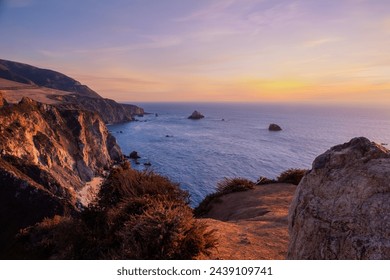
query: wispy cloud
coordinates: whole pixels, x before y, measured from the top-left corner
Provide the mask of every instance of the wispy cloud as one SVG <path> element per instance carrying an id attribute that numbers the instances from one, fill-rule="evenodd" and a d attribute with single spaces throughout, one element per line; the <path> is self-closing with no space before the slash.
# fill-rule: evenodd
<path id="1" fill-rule="evenodd" d="M 140 78 L 126 77 L 114 77 L 100 76 L 90 75 L 80 74 L 76 76 L 82 80 L 87 81 L 91 81 L 91 80 L 103 82 L 107 82 L 120 84 L 133 85 L 158 85 L 162 83 L 154 80 L 148 80 Z"/>
<path id="2" fill-rule="evenodd" d="M 143 36 L 146 42 L 141 42 L 131 43 L 126 45 L 109 47 L 90 49 L 82 49 L 74 50 L 75 53 L 81 53 L 79 54 L 88 53 L 100 54 L 109 53 L 122 53 L 130 51 L 150 49 L 156 49 L 172 47 L 180 44 L 183 41 L 177 36 L 154 36 Z"/>
<path id="3" fill-rule="evenodd" d="M 250 13 L 247 17 L 248 22 L 257 26 L 271 26 L 277 24 L 284 24 L 290 21 L 298 19 L 303 16 L 304 12 L 300 3 L 300 1 L 274 2 L 268 1 L 268 5 L 261 9 L 254 12 Z"/>
<path id="4" fill-rule="evenodd" d="M 282 26 L 295 20 L 299 21 L 304 16 L 306 12 L 301 2 L 297 0 L 286 1 L 262 0 L 222 0 L 217 1 L 212 1 L 209 5 L 182 17 L 173 20 L 177 22 L 198 22 L 209 29 L 217 26 L 219 27 L 223 26 L 232 33 L 243 33 L 255 35 L 260 31 L 266 27 L 273 26 Z"/>
<path id="5" fill-rule="evenodd" d="M 93 48 L 73 49 L 48 50 L 42 49 L 37 52 L 49 58 L 59 58 L 64 57 L 70 54 L 77 55 L 77 54 L 100 55 L 107 55 L 122 54 L 128 52 L 139 50 L 141 50 L 167 48 L 179 45 L 182 41 L 181 37 L 175 36 L 161 36 L 155 35 L 148 36 L 146 35 L 142 37 L 143 42 L 137 42 L 119 46 L 114 46 Z"/>
<path id="6" fill-rule="evenodd" d="M 202 20 L 213 19 L 217 18 L 223 14 L 227 8 L 231 7 L 236 1 L 237 0 L 219 0 L 215 1 L 212 1 L 209 5 L 199 9 L 187 15 L 173 19 L 173 21 L 180 22 L 184 22 L 198 20 Z"/>
<path id="7" fill-rule="evenodd" d="M 340 41 L 343 39 L 335 37 L 334 37 L 331 37 L 327 38 L 322 38 L 311 40 L 304 42 L 304 46 L 309 48 L 316 47 L 327 44 Z"/>

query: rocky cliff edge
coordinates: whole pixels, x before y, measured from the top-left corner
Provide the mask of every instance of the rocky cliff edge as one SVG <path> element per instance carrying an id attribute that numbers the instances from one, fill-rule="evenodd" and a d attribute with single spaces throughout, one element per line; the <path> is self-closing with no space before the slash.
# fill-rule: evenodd
<path id="1" fill-rule="evenodd" d="M 103 174 L 116 161 L 122 158 L 121 151 L 114 138 L 108 131 L 101 117 L 96 113 L 89 111 L 67 109 L 37 102 L 25 97 L 17 104 L 0 106 L 0 216 L 0 227 L 7 230 L 2 235 L 12 236 L 21 228 L 31 225 L 55 214 L 62 214 L 66 211 L 77 211 L 80 205 L 75 193 L 95 176 Z M 5 245 L 6 236 L 1 236 L 0 251 Z"/>

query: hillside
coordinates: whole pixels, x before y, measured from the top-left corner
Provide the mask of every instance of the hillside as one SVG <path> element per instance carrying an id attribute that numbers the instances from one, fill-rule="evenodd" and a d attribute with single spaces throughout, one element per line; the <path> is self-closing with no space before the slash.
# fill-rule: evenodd
<path id="1" fill-rule="evenodd" d="M 17 103 L 24 97 L 28 97 L 37 101 L 48 104 L 54 104 L 69 108 L 87 110 L 96 112 L 101 116 L 105 123 L 116 123 L 129 121 L 133 120 L 133 115 L 144 115 L 144 110 L 138 106 L 127 104 L 120 104 L 111 99 L 103 98 L 97 93 L 79 82 L 61 73 L 47 69 L 43 69 L 22 63 L 4 60 L 0 59 L 0 90 L 7 101 L 11 103 Z"/>
<path id="2" fill-rule="evenodd" d="M 79 82 L 61 73 L 51 70 L 38 68 L 27 64 L 4 60 L 0 58 L 0 78 L 24 84 L 48 88 L 75 93 L 82 96 L 99 98 L 101 96 L 95 92 L 85 85 L 83 85 Z"/>

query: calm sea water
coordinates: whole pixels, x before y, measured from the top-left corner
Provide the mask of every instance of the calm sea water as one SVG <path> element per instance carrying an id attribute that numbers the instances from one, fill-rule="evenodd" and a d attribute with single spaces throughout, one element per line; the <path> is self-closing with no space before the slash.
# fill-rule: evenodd
<path id="1" fill-rule="evenodd" d="M 349 141 L 353 137 L 364 136 L 377 143 L 390 143 L 390 114 L 387 110 L 373 109 L 293 105 L 237 104 L 186 104 L 148 103 L 139 105 L 152 114 L 139 117 L 139 121 L 109 126 L 110 130 L 116 138 L 124 153 L 128 154 L 135 149 L 141 156 L 140 166 L 132 162 L 132 167 L 140 170 L 147 168 L 142 164 L 149 161 L 153 170 L 179 183 L 182 188 L 190 192 L 193 206 L 197 205 L 204 197 L 215 189 L 217 182 L 224 178 L 243 177 L 254 180 L 262 176 L 274 178 L 283 171 L 290 168 L 310 168 L 314 158 L 334 145 Z M 207 116 L 201 120 L 192 120 L 186 119 L 195 109 Z M 279 132 L 268 132 L 269 123 L 277 123 L 284 129 Z"/>

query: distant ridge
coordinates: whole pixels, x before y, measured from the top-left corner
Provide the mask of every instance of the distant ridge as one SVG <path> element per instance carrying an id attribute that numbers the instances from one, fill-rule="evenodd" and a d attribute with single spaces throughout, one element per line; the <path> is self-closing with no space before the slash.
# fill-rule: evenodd
<path id="1" fill-rule="evenodd" d="M 87 86 L 83 85 L 79 82 L 61 73 L 52 70 L 46 69 L 42 69 L 37 67 L 22 63 L 0 59 L 0 77 L 5 79 L 21 83 L 60 90 L 79 94 L 80 95 L 90 97 L 100 98 L 99 94 L 94 91 Z"/>
<path id="2" fill-rule="evenodd" d="M 28 97 L 32 99 L 43 103 L 56 105 L 56 106 L 69 109 L 78 109 L 92 111 L 98 113 L 105 123 L 117 123 L 131 121 L 134 115 L 144 115 L 144 110 L 138 106 L 127 104 L 120 104 L 110 99 L 104 98 L 87 86 L 82 84 L 76 80 L 56 71 L 40 68 L 22 63 L 0 59 L 0 88 L 3 92 L 3 96 L 9 103 L 18 103 L 24 97 Z"/>

